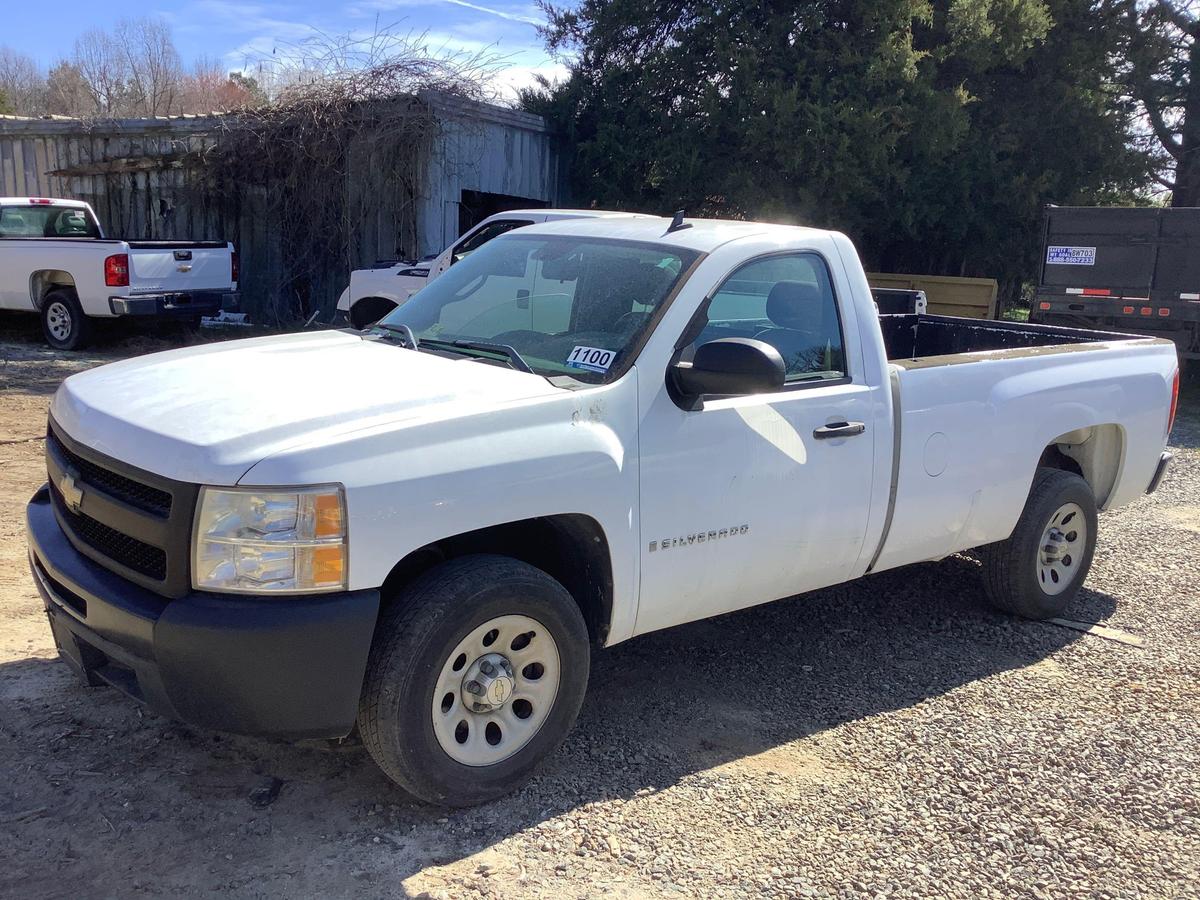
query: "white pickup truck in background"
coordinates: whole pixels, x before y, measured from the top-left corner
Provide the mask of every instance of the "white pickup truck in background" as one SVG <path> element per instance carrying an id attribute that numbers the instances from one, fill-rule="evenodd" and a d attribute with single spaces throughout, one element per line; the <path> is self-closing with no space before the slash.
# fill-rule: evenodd
<path id="1" fill-rule="evenodd" d="M 356 328 L 365 328 L 382 318 L 431 281 L 489 241 L 514 229 L 543 222 L 575 218 L 609 218 L 637 216 L 641 214 L 597 210 L 561 209 L 518 209 L 495 214 L 484 219 L 436 256 L 415 262 L 393 261 L 370 268 L 351 271 L 350 284 L 340 296 L 337 305 L 338 314 Z"/>
<path id="2" fill-rule="evenodd" d="M 106 239 L 91 207 L 84 202 L 61 199 L 0 197 L 0 309 L 39 312 L 47 342 L 57 349 L 73 350 L 84 347 L 91 337 L 91 319 L 127 316 L 194 319 L 231 308 L 237 303 L 238 261 L 233 245 L 225 242 L 127 241 Z"/>
<path id="3" fill-rule="evenodd" d="M 1178 389 L 1178 361 L 1171 341 L 1068 329 L 913 314 L 880 316 L 854 246 L 841 233 L 747 222 L 592 217 L 531 225 L 488 242 L 364 333 L 329 330 L 207 345 L 125 360 L 67 378 L 52 401 L 47 444 L 48 483 L 27 506 L 31 566 L 63 657 L 91 684 L 109 683 L 165 715 L 219 730 L 293 738 L 345 736 L 357 723 L 371 757 L 411 794 L 444 805 L 481 802 L 518 787 L 570 731 L 586 690 L 592 651 L 653 631 L 974 548 L 982 560 L 981 590 L 998 608 L 1033 619 L 1060 615 L 1085 580 L 1097 540 L 1097 512 L 1129 503 L 1157 486 L 1171 460 L 1165 449 Z"/>

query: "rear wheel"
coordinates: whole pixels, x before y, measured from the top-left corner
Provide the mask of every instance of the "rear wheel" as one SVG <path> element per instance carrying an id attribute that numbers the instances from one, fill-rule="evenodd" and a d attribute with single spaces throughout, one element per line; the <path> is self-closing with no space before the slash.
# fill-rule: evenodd
<path id="1" fill-rule="evenodd" d="M 985 589 L 992 603 L 1000 609 L 1029 619 L 1045 619 L 1060 616 L 1079 590 L 1090 568 L 1097 536 L 1097 520 L 1095 500 L 1087 481 L 1074 473 L 1050 468 L 1039 468 L 1023 512 L 1011 536 L 1006 540 L 983 548 L 981 554 Z"/>
<path id="2" fill-rule="evenodd" d="M 67 289 L 56 289 L 47 293 L 43 300 L 40 312 L 44 336 L 51 347 L 61 350 L 73 350 L 82 349 L 90 342 L 92 330 L 91 324 L 83 312 L 73 290 Z"/>
<path id="3" fill-rule="evenodd" d="M 479 555 L 453 560 L 431 570 L 407 588 L 381 620 L 371 654 L 358 719 L 363 741 L 373 759 L 393 781 L 421 800 L 449 806 L 465 806 L 490 800 L 516 789 L 528 779 L 538 764 L 559 746 L 573 724 L 586 691 L 590 651 L 586 627 L 577 604 L 561 584 L 534 567 L 506 557 Z"/>

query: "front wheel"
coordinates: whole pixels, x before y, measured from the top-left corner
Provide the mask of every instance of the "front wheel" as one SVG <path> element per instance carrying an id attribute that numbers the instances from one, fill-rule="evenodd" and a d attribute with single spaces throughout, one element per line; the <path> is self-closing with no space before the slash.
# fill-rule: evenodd
<path id="1" fill-rule="evenodd" d="M 578 606 L 562 585 L 536 568 L 507 557 L 480 555 L 452 560 L 431 570 L 408 587 L 381 619 L 369 661 L 358 721 L 367 752 L 390 778 L 418 799 L 447 806 L 466 806 L 493 799 L 522 786 L 539 763 L 559 746 L 574 723 L 586 690 L 590 659 L 587 629 Z"/>
<path id="2" fill-rule="evenodd" d="M 1076 473 L 1039 467 L 1018 524 L 1008 539 L 984 548 L 981 553 L 985 591 L 996 608 L 1030 619 L 1043 620 L 1061 615 L 1080 588 L 1090 568 L 1097 538 L 1097 517 L 1095 499 L 1088 483 Z"/>
<path id="3" fill-rule="evenodd" d="M 73 291 L 66 289 L 57 289 L 46 293 L 40 312 L 43 331 L 47 343 L 56 350 L 76 350 L 84 348 L 89 342 L 91 337 L 91 324 L 85 315 Z"/>

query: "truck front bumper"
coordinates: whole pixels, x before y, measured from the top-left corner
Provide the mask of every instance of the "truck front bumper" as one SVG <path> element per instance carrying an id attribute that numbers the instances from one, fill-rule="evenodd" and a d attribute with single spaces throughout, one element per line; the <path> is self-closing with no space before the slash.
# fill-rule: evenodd
<path id="1" fill-rule="evenodd" d="M 200 291 L 141 295 L 124 297 L 118 296 L 109 298 L 110 311 L 116 316 L 192 317 L 217 314 L 222 310 L 235 310 L 241 294 L 236 291 Z"/>
<path id="2" fill-rule="evenodd" d="M 43 600 L 60 656 L 90 685 L 109 684 L 165 716 L 203 727 L 236 733 L 294 739 L 345 736 L 353 726 L 380 602 L 379 590 L 308 596 L 248 596 L 193 592 L 179 599 L 168 599 L 117 576 L 76 551 L 56 522 L 47 487 L 43 487 L 26 507 L 30 568 Z"/>

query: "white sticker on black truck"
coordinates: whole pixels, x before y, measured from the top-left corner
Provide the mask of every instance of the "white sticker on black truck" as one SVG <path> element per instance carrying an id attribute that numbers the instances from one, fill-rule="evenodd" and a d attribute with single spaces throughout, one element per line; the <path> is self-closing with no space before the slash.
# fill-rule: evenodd
<path id="1" fill-rule="evenodd" d="M 603 373 L 607 372 L 613 361 L 616 351 L 582 346 L 575 346 L 566 361 L 567 366 Z"/>
<path id="2" fill-rule="evenodd" d="M 1075 265 L 1094 266 L 1096 259 L 1096 247 L 1048 246 L 1047 251 L 1046 263 L 1058 265 Z"/>

